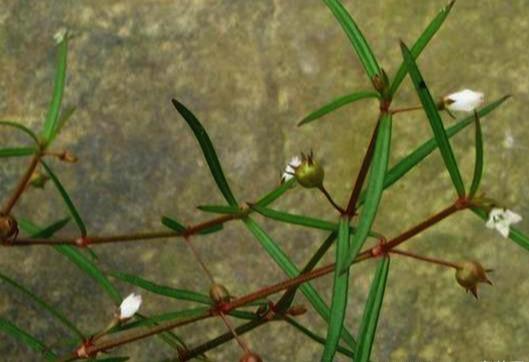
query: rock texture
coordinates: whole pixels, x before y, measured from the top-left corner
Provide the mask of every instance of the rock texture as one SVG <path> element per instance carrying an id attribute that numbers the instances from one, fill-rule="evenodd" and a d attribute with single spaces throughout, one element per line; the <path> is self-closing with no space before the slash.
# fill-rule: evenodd
<path id="1" fill-rule="evenodd" d="M 314 124 L 297 129 L 296 123 L 305 114 L 333 98 L 370 87 L 343 31 L 321 1 L 178 0 L 174 1 L 0 1 L 0 118 L 16 118 L 37 131 L 41 126 L 52 91 L 55 55 L 52 36 L 62 26 L 76 33 L 70 48 L 65 103 L 78 108 L 54 147 L 73 151 L 81 160 L 75 166 L 50 161 L 77 204 L 92 235 L 161 228 L 160 215 L 171 215 L 188 224 L 208 218 L 194 206 L 222 202 L 191 132 L 173 108 L 169 100 L 175 96 L 195 112 L 211 136 L 233 189 L 240 200 L 253 201 L 277 185 L 279 172 L 291 155 L 312 148 L 326 165 L 326 186 L 340 203 L 345 203 L 377 115 L 377 103 L 368 100 L 346 107 Z M 423 254 L 449 259 L 475 258 L 494 270 L 494 287 L 481 287 L 481 300 L 475 301 L 458 286 L 451 271 L 397 257 L 392 262 L 390 278 L 373 353 L 373 361 L 442 361 L 521 360 L 529 358 L 528 252 L 488 229 L 472 214 L 464 213 L 445 221 L 406 244 L 407 248 Z M 483 182 L 484 191 L 521 213 L 529 216 L 527 170 L 528 129 L 524 117 L 528 114 L 529 32 L 529 4 L 525 1 L 466 0 L 457 2 L 449 19 L 418 62 L 433 93 L 438 96 L 467 87 L 485 92 L 489 101 L 508 93 L 515 96 L 483 122 L 487 170 Z M 103 326 L 113 313 L 113 305 L 102 289 L 54 250 L 44 247 L 0 249 L 0 270 L 30 288 L 75 321 L 83 331 L 92 332 Z M 371 43 L 384 68 L 393 75 L 401 61 L 398 39 L 411 44 L 446 1 L 387 0 L 370 2 L 346 0 L 346 4 Z M 237 296 L 285 277 L 240 223 L 230 223 L 223 232 L 192 240 L 217 278 Z M 162 240 L 96 247 L 102 268 L 133 273 L 166 285 L 206 292 L 209 284 L 181 240 Z M 455 196 L 438 153 L 433 155 L 385 194 L 375 227 L 390 238 L 447 205 Z M 283 323 L 273 323 L 243 337 L 267 361 L 317 361 L 322 349 Z M 53 319 L 8 286 L 0 283 L 0 314 L 50 344 L 67 339 L 66 333 Z M 324 238 L 324 233 L 276 224 L 257 218 L 299 265 L 308 259 Z M 422 111 L 395 117 L 391 163 L 395 162 L 432 135 Z M 43 225 L 67 214 L 58 195 L 50 184 L 43 190 L 32 190 L 25 194 L 14 212 Z M 332 220 L 336 216 L 320 194 L 296 187 L 276 207 Z M 347 325 L 356 332 L 374 268 L 373 262 L 353 267 Z M 176 356 L 161 340 L 154 338 L 115 351 L 136 361 L 159 360 Z M 473 166 L 473 132 L 469 129 L 455 138 L 453 144 L 466 180 L 470 182 Z M 217 320 L 176 331 L 192 346 L 225 331 L 221 322 Z M 28 160 L 1 160 L 0 167 L 0 194 L 4 200 Z M 37 360 L 35 354 L 10 338 L 1 337 L 0 354 L 8 361 Z M 154 314 L 188 305 L 144 293 L 144 313 Z M 237 361 L 242 352 L 232 342 L 207 355 L 214 361 Z M 395 101 L 395 106 L 414 106 L 418 100 L 407 79 Z M 1 147 L 19 145 L 27 140 L 15 132 L 0 129 Z M 299 319 L 325 336 L 324 325 L 313 311 Z M 327 298 L 330 294 L 331 278 L 314 283 Z M 131 291 L 130 286 L 117 283 L 124 294 Z M 520 228 L 529 232 L 529 222 L 523 221 Z M 73 224 L 63 233 L 75 234 Z"/>

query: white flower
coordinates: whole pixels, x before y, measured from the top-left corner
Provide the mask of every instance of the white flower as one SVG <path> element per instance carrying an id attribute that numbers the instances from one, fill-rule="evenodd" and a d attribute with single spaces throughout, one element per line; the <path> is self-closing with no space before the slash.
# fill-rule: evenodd
<path id="1" fill-rule="evenodd" d="M 64 38 L 67 36 L 68 32 L 66 28 L 61 28 L 55 33 L 53 37 L 56 44 L 63 42 Z"/>
<path id="2" fill-rule="evenodd" d="M 503 237 L 508 238 L 510 230 L 510 225 L 520 222 L 523 218 L 518 214 L 508 209 L 494 208 L 489 212 L 489 218 L 486 224 L 486 227 L 492 229 L 496 229 Z"/>
<path id="3" fill-rule="evenodd" d="M 301 165 L 302 161 L 300 157 L 296 156 L 289 161 L 289 162 L 285 168 L 285 170 L 282 175 L 281 180 L 283 182 L 285 182 L 289 180 L 293 177 L 294 177 L 295 169 Z"/>
<path id="4" fill-rule="evenodd" d="M 138 311 L 140 307 L 142 302 L 142 297 L 138 294 L 132 293 L 124 299 L 121 304 L 119 308 L 119 320 L 123 320 L 131 318 Z"/>
<path id="5" fill-rule="evenodd" d="M 484 94 L 480 92 L 476 92 L 471 90 L 466 89 L 448 95 L 443 98 L 444 103 L 446 108 L 450 111 L 456 111 L 471 112 L 480 106 L 484 103 Z"/>

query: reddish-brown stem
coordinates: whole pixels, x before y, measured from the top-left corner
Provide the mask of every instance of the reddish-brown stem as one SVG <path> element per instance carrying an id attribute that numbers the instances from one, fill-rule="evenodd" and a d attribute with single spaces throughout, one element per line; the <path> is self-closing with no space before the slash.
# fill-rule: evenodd
<path id="1" fill-rule="evenodd" d="M 367 176 L 372 159 L 375 145 L 376 137 L 378 130 L 380 121 L 378 120 L 371 137 L 370 142 L 367 149 L 363 159 L 362 164 L 359 171 L 355 181 L 354 187 L 349 200 L 347 208 L 345 213 L 351 218 L 355 215 L 356 211 L 356 204 L 360 195 L 361 190 Z"/>
<path id="2" fill-rule="evenodd" d="M 247 353 L 249 353 L 249 349 L 247 345 L 240 337 L 235 330 L 233 326 L 226 316 L 222 312 L 218 314 L 222 320 L 237 342 L 242 350 Z"/>
<path id="3" fill-rule="evenodd" d="M 215 218 L 189 227 L 182 233 L 171 231 L 149 232 L 144 233 L 128 234 L 109 236 L 86 236 L 87 243 L 83 246 L 89 245 L 110 243 L 117 242 L 124 242 L 140 240 L 145 240 L 174 237 L 185 237 L 197 234 L 198 233 L 213 226 L 238 218 L 238 216 L 230 214 Z M 26 239 L 22 238 L 18 239 L 13 243 L 9 245 L 13 246 L 40 245 L 57 245 L 62 244 L 79 245 L 77 237 L 64 237 L 66 238 L 44 239 Z"/>
<path id="4" fill-rule="evenodd" d="M 415 107 L 411 107 L 396 109 L 390 111 L 391 114 L 395 114 L 400 113 L 412 111 L 419 110 L 423 109 L 422 106 L 417 106 Z"/>
<path id="5" fill-rule="evenodd" d="M 406 251 L 396 249 L 392 249 L 388 251 L 391 253 L 401 255 L 431 263 L 449 267 L 457 269 L 459 269 L 459 266 L 457 264 L 439 259 L 418 255 L 417 254 Z"/>
<path id="6" fill-rule="evenodd" d="M 325 196 L 335 209 L 341 213 L 342 214 L 346 213 L 345 212 L 345 210 L 341 207 L 333 200 L 331 196 L 322 184 L 319 188 L 319 189 Z"/>
<path id="7" fill-rule="evenodd" d="M 466 207 L 457 202 L 452 205 L 444 209 L 417 225 L 409 229 L 398 236 L 390 240 L 386 243 L 382 245 L 384 250 L 387 251 L 395 247 L 414 236 L 444 219 L 454 213 Z"/>
<path id="8" fill-rule="evenodd" d="M 184 237 L 186 243 L 193 254 L 195 258 L 199 264 L 201 268 L 207 276 L 211 283 L 212 284 L 216 283 L 215 282 L 215 281 L 212 274 L 207 267 L 203 261 L 200 255 L 193 245 L 192 245 L 191 241 L 188 237 Z"/>
<path id="9" fill-rule="evenodd" d="M 27 185 L 41 158 L 41 154 L 39 150 L 39 152 L 35 153 L 32 158 L 30 163 L 26 171 L 16 186 L 11 196 L 8 200 L 0 213 L 0 214 L 7 215 L 11 212 L 12 209 L 15 205 L 26 188 Z"/>
<path id="10" fill-rule="evenodd" d="M 165 323 L 161 323 L 154 327 L 150 327 L 149 329 L 136 329 L 129 332 L 125 332 L 117 337 L 116 338 L 110 337 L 101 338 L 97 342 L 88 345 L 84 348 L 84 352 L 89 356 L 94 355 L 101 351 L 107 350 L 128 343 L 164 332 L 168 331 L 177 327 L 201 320 L 212 316 L 214 312 L 209 310 L 202 315 L 179 320 L 177 321 L 170 321 Z M 79 358 L 75 352 L 58 360 L 60 362 L 65 362 L 72 361 Z"/>

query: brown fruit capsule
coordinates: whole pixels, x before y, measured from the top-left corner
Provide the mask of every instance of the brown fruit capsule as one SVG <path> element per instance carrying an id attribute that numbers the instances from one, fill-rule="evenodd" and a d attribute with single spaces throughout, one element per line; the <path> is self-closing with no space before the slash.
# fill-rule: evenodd
<path id="1" fill-rule="evenodd" d="M 18 226 L 16 220 L 12 217 L 8 215 L 0 215 L 0 242 L 10 242 L 14 240 L 18 234 L 19 230 L 18 231 Z"/>
<path id="2" fill-rule="evenodd" d="M 69 163 L 75 163 L 79 160 L 78 159 L 74 154 L 69 151 L 63 151 L 59 157 L 60 160 Z"/>
<path id="3" fill-rule="evenodd" d="M 228 302 L 230 299 L 230 295 L 228 291 L 223 285 L 218 283 L 213 283 L 215 284 L 212 284 L 209 291 L 209 295 L 212 300 L 216 303 L 221 303 Z"/>
<path id="4" fill-rule="evenodd" d="M 262 362 L 262 360 L 260 356 L 253 352 L 246 352 L 241 358 L 239 361 L 240 362 Z"/>
<path id="5" fill-rule="evenodd" d="M 455 276 L 457 281 L 467 292 L 471 292 L 477 300 L 478 296 L 477 287 L 479 283 L 486 283 L 492 285 L 492 283 L 487 277 L 486 273 L 492 271 L 492 269 L 485 269 L 479 262 L 472 260 L 466 260 L 468 261 L 463 261 L 458 264 L 459 266 L 456 272 Z"/>

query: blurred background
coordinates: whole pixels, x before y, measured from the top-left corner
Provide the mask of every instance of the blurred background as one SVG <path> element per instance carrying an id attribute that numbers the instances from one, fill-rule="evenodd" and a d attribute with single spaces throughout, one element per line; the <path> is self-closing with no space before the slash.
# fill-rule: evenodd
<path id="1" fill-rule="evenodd" d="M 333 98 L 370 86 L 342 29 L 323 2 L 317 0 L 143 1 L 0 1 L 0 118 L 17 119 L 37 131 L 43 123 L 53 85 L 55 54 L 53 33 L 65 26 L 76 35 L 70 46 L 64 104 L 78 107 L 54 147 L 73 151 L 81 159 L 75 166 L 50 160 L 86 221 L 90 235 L 164 229 L 158 220 L 165 214 L 193 224 L 211 217 L 195 209 L 196 205 L 222 203 L 195 138 L 169 102 L 173 96 L 188 106 L 202 121 L 214 143 L 228 179 L 239 200 L 254 201 L 278 185 L 281 170 L 292 155 L 312 148 L 325 165 L 327 188 L 340 204 L 345 204 L 376 119 L 378 104 L 370 99 L 343 108 L 308 126 L 295 127 L 300 118 Z M 488 228 L 475 215 L 465 212 L 448 219 L 405 244 L 408 250 L 453 261 L 471 257 L 494 269 L 492 286 L 482 286 L 478 302 L 456 284 L 453 271 L 400 257 L 393 258 L 372 361 L 454 361 L 523 360 L 529 358 L 529 287 L 529 253 Z M 486 92 L 487 102 L 511 93 L 513 97 L 483 121 L 486 150 L 486 169 L 481 190 L 523 215 L 529 215 L 527 172 L 528 129 L 524 114 L 528 114 L 529 34 L 529 3 L 524 0 L 459 0 L 444 25 L 418 62 L 435 97 L 465 88 Z M 49 247 L 1 248 L 0 271 L 31 289 L 76 322 L 83 331 L 94 332 L 104 326 L 113 313 L 113 305 L 102 289 L 61 255 Z M 344 0 L 386 71 L 392 76 L 401 62 L 399 38 L 411 45 L 447 1 L 386 0 L 369 1 Z M 192 240 L 213 273 L 234 295 L 241 295 L 285 278 L 240 222 L 231 222 L 221 232 Z M 133 273 L 165 285 L 208 292 L 208 282 L 182 241 L 176 239 L 96 246 L 102 269 Z M 455 196 L 440 156 L 436 152 L 386 193 L 374 228 L 391 238 L 449 204 Z M 285 324 L 271 323 L 243 337 L 267 361 L 318 361 L 323 348 Z M 0 282 L 0 314 L 51 345 L 68 339 L 66 331 L 45 313 L 8 286 Z M 256 218 L 300 266 L 308 259 L 326 236 L 322 232 L 273 223 Z M 13 212 L 44 226 L 68 214 L 57 192 L 50 183 L 44 190 L 33 189 L 25 193 Z M 394 122 L 391 165 L 433 135 L 423 111 L 396 115 Z M 297 187 L 273 206 L 278 209 L 333 220 L 337 217 L 319 193 Z M 347 327 L 356 332 L 375 265 L 368 261 L 352 268 Z M 140 362 L 176 357 L 161 340 L 153 338 L 120 348 L 116 353 Z M 175 330 L 191 347 L 226 331 L 219 319 Z M 470 128 L 452 139 L 465 180 L 470 183 L 474 157 L 473 132 Z M 2 159 L 0 166 L 0 193 L 3 203 L 30 159 Z M 38 355 L 4 335 L 0 340 L 0 354 L 5 361 L 38 360 Z M 143 292 L 145 314 L 154 314 L 190 306 Z M 234 341 L 207 354 L 214 361 L 236 361 L 242 354 Z M 418 99 L 407 78 L 394 102 L 395 107 L 418 105 Z M 26 138 L 4 127 L 0 132 L 1 147 L 22 145 Z M 325 336 L 325 325 L 311 309 L 299 320 Z M 314 282 L 327 299 L 330 295 L 332 276 Z M 73 224 L 60 232 L 64 235 L 77 235 Z M 124 294 L 135 290 L 128 285 L 116 283 Z M 529 233 L 529 220 L 518 226 Z M 332 250 L 322 263 L 333 260 Z M 296 302 L 307 304 L 301 295 Z"/>

